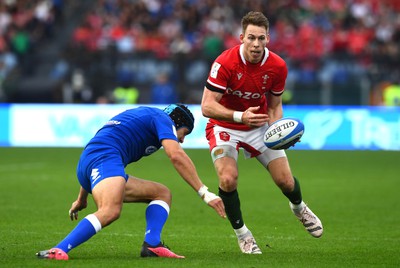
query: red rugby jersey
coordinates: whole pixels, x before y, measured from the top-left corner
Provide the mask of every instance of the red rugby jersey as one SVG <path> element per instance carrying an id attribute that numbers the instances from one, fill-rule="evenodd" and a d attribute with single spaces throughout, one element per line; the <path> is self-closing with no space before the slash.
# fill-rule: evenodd
<path id="1" fill-rule="evenodd" d="M 267 109 L 266 93 L 270 91 L 273 95 L 281 95 L 284 90 L 287 73 L 287 67 L 285 62 L 281 57 L 265 48 L 264 56 L 261 62 L 254 64 L 246 61 L 243 55 L 243 45 L 238 45 L 225 51 L 217 57 L 212 66 L 206 84 L 206 88 L 223 94 L 220 103 L 227 108 L 238 111 L 245 111 L 248 107 L 260 106 L 259 113 L 266 113 Z M 233 129 L 244 130 L 250 129 L 249 127 L 241 123 L 230 122 L 210 119 L 210 123 Z"/>

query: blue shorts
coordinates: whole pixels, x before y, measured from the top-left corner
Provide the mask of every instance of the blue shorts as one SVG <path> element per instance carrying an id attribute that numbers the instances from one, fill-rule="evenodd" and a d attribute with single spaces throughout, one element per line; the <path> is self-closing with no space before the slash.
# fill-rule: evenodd
<path id="1" fill-rule="evenodd" d="M 129 175 L 125 173 L 125 168 L 121 157 L 119 153 L 114 149 L 110 148 L 106 148 L 102 149 L 97 147 L 94 151 L 88 148 L 84 150 L 79 160 L 76 173 L 80 184 L 87 192 L 91 193 L 93 188 L 101 181 L 107 178 L 117 176 L 121 176 L 128 180 Z"/>

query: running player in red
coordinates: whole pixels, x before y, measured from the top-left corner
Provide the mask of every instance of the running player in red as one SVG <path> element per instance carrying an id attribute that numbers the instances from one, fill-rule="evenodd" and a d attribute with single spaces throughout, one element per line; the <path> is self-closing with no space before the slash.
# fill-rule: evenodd
<path id="1" fill-rule="evenodd" d="M 217 57 L 212 66 L 204 89 L 202 101 L 202 112 L 204 116 L 210 118 L 206 128 L 206 136 L 208 140 L 212 157 L 219 180 L 219 195 L 223 200 L 228 218 L 237 236 L 240 249 L 244 254 L 262 254 L 251 232 L 245 224 L 242 216 L 237 188 L 238 182 L 238 172 L 237 161 L 239 148 L 243 148 L 246 158 L 255 157 L 269 172 L 275 183 L 289 200 L 290 208 L 306 229 L 314 237 L 320 237 L 323 232 L 322 223 L 303 201 L 299 183 L 297 179 L 293 176 L 284 150 L 271 150 L 264 145 L 262 137 L 269 124 L 283 117 L 282 101 L 281 96 L 284 90 L 287 73 L 287 67 L 285 61 L 276 54 L 268 50 L 267 45 L 270 39 L 268 19 L 260 12 L 251 11 L 242 18 L 242 32 L 240 36 L 241 44 L 225 51 Z"/>

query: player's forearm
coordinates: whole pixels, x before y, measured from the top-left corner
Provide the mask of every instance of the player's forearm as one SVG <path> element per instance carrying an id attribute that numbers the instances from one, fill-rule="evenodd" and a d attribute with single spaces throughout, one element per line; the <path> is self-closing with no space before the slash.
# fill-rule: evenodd
<path id="1" fill-rule="evenodd" d="M 203 116 L 207 117 L 208 118 L 212 118 L 217 120 L 228 121 L 233 121 L 233 114 L 235 111 L 227 108 L 220 104 L 219 102 L 222 96 L 222 94 L 214 92 L 211 91 L 204 87 L 204 91 L 201 106 Z"/>
<path id="2" fill-rule="evenodd" d="M 226 108 L 218 103 L 213 103 L 211 104 L 203 104 L 202 109 L 203 116 L 214 119 L 224 121 L 228 121 L 233 122 L 234 120 L 234 114 L 235 110 L 231 110 L 227 108 Z M 237 111 L 240 112 L 244 112 L 242 111 Z"/>
<path id="3" fill-rule="evenodd" d="M 199 177 L 197 173 L 197 171 L 193 163 L 189 157 L 183 152 L 181 153 L 177 153 L 173 155 L 170 159 L 174 166 L 177 171 L 184 180 L 196 191 L 198 191 L 203 184 Z"/>
<path id="4" fill-rule="evenodd" d="M 283 116 L 283 114 L 282 109 L 273 109 L 275 110 L 269 109 L 268 112 L 269 119 L 268 122 L 269 120 L 269 125 L 270 125 L 274 122 L 282 118 Z"/>
<path id="5" fill-rule="evenodd" d="M 89 193 L 82 187 L 80 187 L 80 188 L 77 200 L 83 203 L 87 201 L 87 198 Z"/>
<path id="6" fill-rule="evenodd" d="M 272 95 L 269 95 L 268 107 L 268 111 L 267 111 L 269 118 L 269 124 L 271 124 L 276 121 L 282 118 L 283 116 L 283 110 L 281 97 Z"/>

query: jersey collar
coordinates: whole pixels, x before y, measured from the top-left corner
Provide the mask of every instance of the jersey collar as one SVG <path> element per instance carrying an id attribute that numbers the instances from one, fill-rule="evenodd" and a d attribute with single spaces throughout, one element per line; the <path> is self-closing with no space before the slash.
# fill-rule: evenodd
<path id="1" fill-rule="evenodd" d="M 260 65 L 261 66 L 265 63 L 269 56 L 269 52 L 268 48 L 265 47 L 265 50 L 264 57 L 261 62 Z M 240 56 L 243 63 L 246 64 L 246 61 L 243 54 L 244 46 L 244 44 L 241 44 L 240 47 Z"/>

